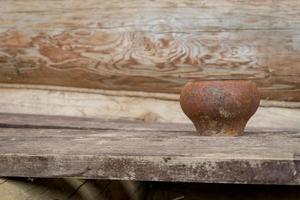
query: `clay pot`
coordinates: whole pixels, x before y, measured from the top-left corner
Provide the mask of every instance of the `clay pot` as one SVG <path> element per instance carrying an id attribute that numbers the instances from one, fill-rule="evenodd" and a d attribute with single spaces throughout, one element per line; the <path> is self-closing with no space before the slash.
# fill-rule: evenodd
<path id="1" fill-rule="evenodd" d="M 180 102 L 183 112 L 190 118 L 200 135 L 229 135 L 233 136 L 242 135 L 247 122 L 256 111 L 259 105 L 260 100 L 256 84 L 250 81 L 242 80 L 221 80 L 219 81 L 192 81 L 187 83 L 182 89 L 180 97 Z"/>

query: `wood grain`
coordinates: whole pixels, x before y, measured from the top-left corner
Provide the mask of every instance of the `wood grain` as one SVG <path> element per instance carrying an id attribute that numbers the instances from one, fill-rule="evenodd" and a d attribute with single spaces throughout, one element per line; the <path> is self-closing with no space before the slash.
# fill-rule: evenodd
<path id="1" fill-rule="evenodd" d="M 153 93 L 115 91 L 95 90 L 82 90 L 58 87 L 41 87 L 21 85 L 0 85 L 0 112 L 5 113 L 33 114 L 63 116 L 73 116 L 89 118 L 98 118 L 119 120 L 121 119 L 134 120 L 150 122 L 192 123 L 186 116 L 185 116 L 180 107 L 178 96 Z M 263 104 L 249 121 L 246 127 L 253 128 L 299 129 L 300 129 L 300 109 L 298 102 L 273 102 L 263 101 Z M 170 97 L 174 98 L 173 100 L 165 99 Z M 39 123 L 35 120 L 31 120 L 35 123 Z"/>
<path id="2" fill-rule="evenodd" d="M 1 124 L 0 133 L 0 176 L 51 177 L 72 177 L 106 179 L 164 181 L 203 182 L 241 183 L 256 184 L 300 184 L 299 170 L 300 166 L 299 152 L 300 134 L 299 130 L 270 130 L 264 129 L 249 131 L 242 137 L 201 137 L 194 131 L 170 131 L 154 124 L 147 130 L 142 130 L 144 123 L 136 123 L 131 128 L 123 129 L 116 129 L 114 124 L 108 128 L 106 123 L 101 129 L 102 124 L 100 119 L 96 130 L 81 123 L 82 127 L 75 129 L 71 127 L 66 128 L 54 126 L 44 127 L 29 124 L 25 127 L 24 121 L 20 120 L 24 127 L 16 126 L 16 123 L 12 123 L 10 128 Z M 63 118 L 56 119 L 70 125 L 74 119 Z M 180 124 L 172 124 L 173 128 L 182 129 Z M 23 115 L 21 119 L 27 118 Z M 36 116 L 38 122 L 40 117 Z"/>
<path id="3" fill-rule="evenodd" d="M 7 83 L 22 83 L 54 85 L 121 90 L 129 90 L 155 92 L 178 93 L 184 83 L 192 79 L 252 79 L 258 84 L 263 98 L 268 99 L 300 101 L 300 57 L 300 6 L 298 0 L 275 1 L 269 0 L 265 1 L 247 0 L 238 1 L 232 0 L 201 1 L 185 0 L 173 2 L 168 0 L 156 1 L 115 1 L 87 0 L 83 2 L 79 0 L 11 1 L 6 0 L 1 2 L 0 15 L 0 81 Z"/>

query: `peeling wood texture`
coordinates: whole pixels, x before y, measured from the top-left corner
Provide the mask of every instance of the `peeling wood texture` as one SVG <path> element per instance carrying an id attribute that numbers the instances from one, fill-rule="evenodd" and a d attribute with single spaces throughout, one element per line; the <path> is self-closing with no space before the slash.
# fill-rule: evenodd
<path id="1" fill-rule="evenodd" d="M 188 0 L 172 1 L 165 0 L 159 1 L 120 1 L 87 0 L 83 2 L 79 0 L 11 1 L 6 0 L 1 2 L 0 13 L 0 81 L 4 83 L 21 83 L 55 85 L 120 90 L 129 90 L 155 92 L 177 93 L 185 82 L 192 79 L 253 79 L 258 84 L 262 98 L 269 99 L 296 101 L 300 101 L 300 5 L 298 0 L 268 0 L 264 1 L 248 0 L 237 1 L 233 0 L 199 1 Z"/>
<path id="2" fill-rule="evenodd" d="M 97 125 L 85 127 L 85 123 L 80 127 L 73 124 L 73 118 L 56 118 L 63 125 L 54 126 L 45 119 L 35 116 L 28 116 L 31 120 L 35 117 L 38 124 L 44 122 L 44 127 L 26 122 L 26 116 L 14 116 L 16 120 L 4 121 L 0 130 L 0 176 L 51 177 L 72 177 L 106 179 L 135 180 L 163 181 L 202 182 L 227 183 L 270 184 L 300 184 L 300 134 L 299 130 L 281 130 L 259 129 L 248 130 L 243 137 L 201 137 L 194 131 L 187 126 L 178 124 L 169 124 L 166 129 L 160 125 L 155 123 L 149 125 L 144 123 L 126 124 L 126 129 L 122 123 L 118 126 L 116 121 L 109 126 L 100 120 Z M 8 117 L 4 115 L 4 119 Z"/>

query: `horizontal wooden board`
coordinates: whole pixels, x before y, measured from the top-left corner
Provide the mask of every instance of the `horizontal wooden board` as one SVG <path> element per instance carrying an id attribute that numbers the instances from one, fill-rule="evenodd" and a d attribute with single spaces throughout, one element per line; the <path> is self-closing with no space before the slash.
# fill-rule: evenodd
<path id="1" fill-rule="evenodd" d="M 180 107 L 178 95 L 170 95 L 144 92 L 131 92 L 117 91 L 113 92 L 104 90 L 82 90 L 57 87 L 31 86 L 21 85 L 2 84 L 0 87 L 0 112 L 26 114 L 54 115 L 59 116 L 73 116 L 90 118 L 117 119 L 126 119 L 151 122 L 191 123 L 189 119 L 185 116 Z M 261 105 L 256 113 L 250 120 L 246 127 L 286 129 L 295 129 L 300 128 L 300 102 L 278 102 L 262 101 Z"/>
<path id="2" fill-rule="evenodd" d="M 24 114 L 0 113 L 0 128 L 26 128 L 31 127 L 38 128 L 42 128 L 49 129 L 47 128 L 68 129 L 74 129 L 85 130 L 83 129 L 92 130 L 106 130 L 108 129 L 128 131 L 149 131 L 153 130 L 168 131 L 193 131 L 194 129 L 192 124 L 185 123 L 181 123 L 180 126 L 176 126 L 176 123 L 169 123 L 153 122 L 149 123 L 145 122 L 128 120 L 111 120 L 98 118 L 76 117 L 56 116 L 36 115 Z"/>
<path id="3" fill-rule="evenodd" d="M 284 1 L 274 0 L 261 1 L 253 0 L 219 0 L 213 1 L 205 0 L 197 1 L 189 0 L 171 1 L 167 0 L 157 1 L 122 1 L 82 0 L 6 1 L 1 2 L 0 13 L 0 82 L 55 85 L 116 90 L 129 90 L 155 92 L 178 93 L 180 89 L 188 80 L 199 79 L 250 79 L 256 82 L 264 99 L 299 101 L 300 97 L 300 5 L 298 0 L 288 0 Z"/>
<path id="4" fill-rule="evenodd" d="M 49 126 L 43 127 L 26 122 L 26 116 L 19 116 L 18 124 L 12 121 L 7 121 L 6 125 L 2 124 L 0 130 L 0 176 L 52 177 L 72 177 L 106 179 L 137 180 L 166 181 L 201 182 L 243 183 L 256 184 L 300 184 L 300 134 L 299 130 L 272 130 L 264 129 L 247 131 L 243 137 L 211 137 L 199 136 L 195 131 L 187 129 L 180 124 L 172 124 L 173 128 L 178 130 L 174 131 L 154 123 L 149 126 L 144 123 L 126 124 L 127 128 L 116 128 L 114 122 L 109 126 L 100 120 L 96 128 L 86 126 L 86 122 L 81 123 L 81 127 L 71 125 L 74 118 L 57 118 L 58 124 L 66 123 L 70 127 L 62 127 L 54 126 L 45 119 L 43 123 Z M 37 124 L 41 123 L 39 116 L 35 116 Z M 34 116 L 29 116 L 32 120 Z"/>

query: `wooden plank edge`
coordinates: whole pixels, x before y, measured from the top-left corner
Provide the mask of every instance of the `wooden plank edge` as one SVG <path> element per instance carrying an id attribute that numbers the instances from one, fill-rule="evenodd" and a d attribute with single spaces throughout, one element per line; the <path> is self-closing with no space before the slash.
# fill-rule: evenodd
<path id="1" fill-rule="evenodd" d="M 235 159 L 209 160 L 196 157 L 179 157 L 173 158 L 169 157 L 149 156 L 144 156 L 140 157 L 134 156 L 97 156 L 87 155 L 83 156 L 71 155 L 0 155 L 0 176 L 11 177 L 28 177 L 57 178 L 70 177 L 94 179 L 127 180 L 152 181 L 169 181 L 213 183 L 262 184 L 300 185 L 300 158 L 295 158 L 295 160 L 249 160 Z"/>
<path id="2" fill-rule="evenodd" d="M 159 122 L 149 122 L 128 120 L 128 119 L 121 120 L 97 118 L 85 117 L 55 116 L 38 115 L 28 114 L 23 114 L 1 113 L 0 111 L 0 128 L 8 128 L 41 129 L 63 129 L 86 130 L 128 130 L 143 131 L 178 132 L 184 131 L 185 132 L 195 132 L 195 129 L 192 123 L 181 123 Z M 252 133 L 263 132 L 261 133 L 271 132 L 275 133 L 284 132 L 294 133 L 299 131 L 300 129 L 290 128 L 259 127 L 250 127 L 245 128 L 245 133 Z"/>

